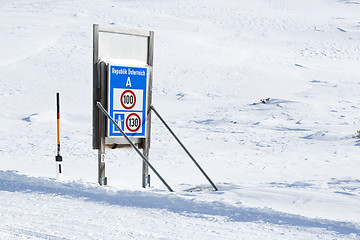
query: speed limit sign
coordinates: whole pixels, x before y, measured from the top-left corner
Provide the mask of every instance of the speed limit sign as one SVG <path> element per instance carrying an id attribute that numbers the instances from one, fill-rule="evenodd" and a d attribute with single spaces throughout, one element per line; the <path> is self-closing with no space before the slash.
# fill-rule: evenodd
<path id="1" fill-rule="evenodd" d="M 131 132 L 135 132 L 140 128 L 141 124 L 141 120 L 138 114 L 136 113 L 132 113 L 127 117 L 126 121 L 126 125 L 127 129 Z"/>
<path id="2" fill-rule="evenodd" d="M 133 91 L 129 90 L 125 90 L 121 95 L 120 100 L 121 104 L 124 108 L 128 110 L 128 109 L 132 109 L 135 105 L 136 101 L 136 96 Z"/>
<path id="3" fill-rule="evenodd" d="M 145 138 L 146 130 L 145 132 L 147 121 L 146 123 L 147 109 L 149 108 L 147 96 L 149 86 L 148 81 L 149 81 L 148 68 L 146 67 L 133 67 L 113 65 L 109 64 L 108 85 L 108 107 L 110 115 L 117 121 L 124 132 L 129 136 L 134 137 Z M 123 137 L 119 130 L 115 127 L 110 120 L 108 123 L 108 137 Z"/>

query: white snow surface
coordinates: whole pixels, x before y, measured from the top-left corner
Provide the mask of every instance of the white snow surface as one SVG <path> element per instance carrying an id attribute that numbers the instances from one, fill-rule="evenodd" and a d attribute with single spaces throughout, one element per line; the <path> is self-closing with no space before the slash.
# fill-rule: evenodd
<path id="1" fill-rule="evenodd" d="M 360 124 L 360 0 L 289 0 L 217 1 L 211 0 L 185 1 L 67 0 L 18 0 L 0 2 L 0 173 L 0 239 L 360 239 L 360 139 L 356 137 Z M 94 23 L 129 29 L 151 30 L 155 32 L 153 104 L 218 187 L 220 191 L 212 191 L 211 186 L 154 115 L 152 119 L 152 139 L 149 160 L 175 191 L 171 194 L 152 172 L 150 188 L 141 189 L 141 173 L 142 161 L 132 149 L 106 150 L 106 171 L 108 186 L 97 185 L 97 151 L 92 150 L 92 28 Z M 56 91 L 61 93 L 61 147 L 63 159 L 64 179 L 58 182 L 55 177 L 56 133 Z M 188 192 L 193 188 L 203 188 L 200 192 Z"/>

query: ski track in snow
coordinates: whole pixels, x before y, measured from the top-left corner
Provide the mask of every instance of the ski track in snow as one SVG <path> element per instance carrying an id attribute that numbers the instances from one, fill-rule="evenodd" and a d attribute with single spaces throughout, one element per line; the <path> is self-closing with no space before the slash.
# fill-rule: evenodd
<path id="1" fill-rule="evenodd" d="M 360 1 L 335 1 L 256 0 L 251 2 L 217 1 L 120 1 L 116 0 L 94 1 L 21 0 L 14 2 L 0 0 L 0 20 L 4 23 L 0 28 L 0 105 L 0 198 L 6 207 L 1 209 L 0 239 L 119 239 L 210 239 L 359 239 L 360 207 L 359 147 L 360 141 L 354 134 L 359 130 L 360 38 Z M 132 150 L 106 151 L 106 172 L 110 186 L 103 188 L 96 186 L 97 156 L 91 148 L 92 23 L 128 28 L 155 30 L 155 53 L 153 103 L 219 188 L 219 192 L 206 191 L 189 193 L 185 190 L 198 187 L 208 189 L 209 185 L 156 118 L 152 118 L 152 141 L 150 160 L 176 192 L 168 194 L 159 180 L 152 174 L 152 188 L 143 190 L 139 186 L 141 162 Z M 64 161 L 65 182 L 53 181 L 56 132 L 55 94 L 58 90 L 61 94 L 61 138 Z"/>

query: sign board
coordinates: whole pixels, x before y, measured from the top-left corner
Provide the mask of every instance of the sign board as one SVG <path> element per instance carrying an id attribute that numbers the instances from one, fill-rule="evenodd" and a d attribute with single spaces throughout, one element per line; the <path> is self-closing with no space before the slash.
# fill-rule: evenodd
<path id="1" fill-rule="evenodd" d="M 143 151 L 144 155 L 147 159 L 149 155 L 150 143 L 151 113 L 150 109 L 151 99 L 154 34 L 152 31 L 122 29 L 115 26 L 102 26 L 95 24 L 93 26 L 93 104 L 93 149 L 98 149 L 98 180 L 100 185 L 107 185 L 107 179 L 105 176 L 105 147 L 113 149 L 117 148 L 130 147 L 134 144 Z M 142 175 L 143 188 L 150 185 L 150 177 L 147 163 L 143 160 Z M 98 107 L 99 102 L 122 129 L 127 137 L 126 139 L 114 125 L 103 113 Z"/>
<path id="2" fill-rule="evenodd" d="M 101 114 L 95 103 L 99 101 L 116 120 L 125 132 L 138 147 L 147 150 L 150 146 L 150 113 L 152 76 L 154 33 L 150 31 L 122 29 L 112 26 L 102 26 L 95 24 L 93 31 L 93 42 L 94 46 L 93 53 L 93 149 L 100 149 L 103 143 L 107 148 L 115 148 L 130 147 L 130 146 L 115 126 Z M 137 71 L 144 72 L 146 76 L 132 74 Z M 130 79 L 131 87 L 125 83 Z M 123 102 L 119 101 L 122 96 Z"/>
<path id="3" fill-rule="evenodd" d="M 149 84 L 149 79 L 148 68 L 142 67 L 119 66 L 110 64 L 108 70 L 108 110 L 110 115 L 126 134 L 127 136 L 137 138 L 146 138 L 146 127 L 147 121 L 146 121 L 148 105 L 147 97 Z M 108 122 L 107 137 L 122 137 L 122 135 L 110 120 Z"/>

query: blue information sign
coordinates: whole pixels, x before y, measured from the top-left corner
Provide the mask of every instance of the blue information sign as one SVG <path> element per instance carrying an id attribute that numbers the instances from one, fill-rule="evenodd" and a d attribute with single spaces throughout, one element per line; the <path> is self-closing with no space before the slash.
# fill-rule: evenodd
<path id="1" fill-rule="evenodd" d="M 145 136 L 145 125 L 146 121 L 147 99 L 148 77 L 148 69 L 140 67 L 132 67 L 109 65 L 108 97 L 108 110 L 110 114 L 126 134 L 128 136 L 144 138 Z M 116 128 L 112 122 L 108 120 L 108 137 L 120 137 L 123 135 Z"/>

